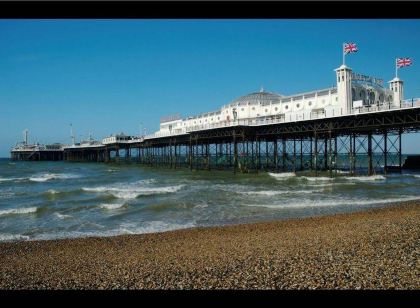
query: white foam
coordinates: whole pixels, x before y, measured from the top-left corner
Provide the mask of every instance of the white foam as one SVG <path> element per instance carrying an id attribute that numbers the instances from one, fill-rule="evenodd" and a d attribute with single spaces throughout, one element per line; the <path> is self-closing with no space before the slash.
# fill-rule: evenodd
<path id="1" fill-rule="evenodd" d="M 275 173 L 270 173 L 270 172 L 267 174 L 273 177 L 278 180 L 283 180 L 291 177 L 295 177 L 297 175 L 293 172 L 289 172 Z"/>
<path id="2" fill-rule="evenodd" d="M 414 175 L 415 178 L 420 178 L 420 175 Z"/>
<path id="3" fill-rule="evenodd" d="M 378 199 L 344 199 L 335 201 L 331 200 L 303 200 L 300 202 L 295 202 L 280 204 L 256 204 L 246 206 L 259 207 L 264 207 L 277 209 L 288 208 L 296 208 L 319 207 L 324 207 L 343 206 L 347 205 L 354 206 L 359 206 L 379 204 L 384 204 L 400 202 L 409 201 L 420 200 L 420 196 L 409 196 L 400 198 Z"/>
<path id="4" fill-rule="evenodd" d="M 334 171 L 338 174 L 348 174 L 351 172 L 349 171 L 340 170 L 336 170 Z"/>
<path id="5" fill-rule="evenodd" d="M 105 171 L 110 172 L 116 172 L 119 170 L 115 169 L 108 169 Z"/>
<path id="6" fill-rule="evenodd" d="M 191 222 L 183 224 L 179 223 L 171 223 L 160 221 L 149 221 L 151 222 L 133 223 L 122 223 L 118 228 L 110 230 L 90 231 L 62 231 L 51 233 L 45 233 L 39 234 L 29 240 L 41 240 L 60 239 L 64 238 L 97 237 L 104 237 L 120 235 L 127 234 L 140 234 L 160 232 L 189 228 L 195 227 L 197 225 Z M 14 238 L 10 236 L 10 240 L 20 239 L 20 238 L 17 234 Z M 22 237 L 21 239 L 29 239 L 28 237 L 24 238 Z"/>
<path id="7" fill-rule="evenodd" d="M 117 198 L 126 199 L 134 199 L 140 196 L 145 196 L 149 195 L 160 194 L 173 193 L 178 191 L 184 187 L 184 184 L 180 185 L 159 187 L 151 187 L 143 186 L 154 182 L 154 180 L 152 179 L 150 180 L 144 180 L 129 184 L 117 184 L 109 186 L 91 187 L 83 187 L 82 190 L 90 192 L 95 192 L 111 194 Z M 139 187 L 139 184 L 143 184 L 144 185 Z"/>
<path id="8" fill-rule="evenodd" d="M 11 241 L 24 240 L 28 240 L 29 238 L 29 236 L 27 236 L 19 234 L 8 234 L 0 233 L 0 241 Z"/>
<path id="9" fill-rule="evenodd" d="M 193 207 L 196 208 L 204 208 L 208 207 L 208 204 L 204 203 L 203 204 L 199 204 Z"/>
<path id="10" fill-rule="evenodd" d="M 30 207 L 28 208 L 17 208 L 4 210 L 0 210 L 0 216 L 7 215 L 18 214 L 22 214 L 33 213 L 37 211 L 37 207 Z"/>
<path id="11" fill-rule="evenodd" d="M 350 180 L 362 181 L 363 182 L 369 181 L 386 180 L 386 177 L 381 175 L 375 175 L 371 176 L 360 176 L 348 177 L 344 177 L 345 179 Z"/>
<path id="12" fill-rule="evenodd" d="M 59 191 L 52 189 L 50 189 L 45 192 L 51 194 L 56 194 L 61 193 Z"/>
<path id="13" fill-rule="evenodd" d="M 49 173 L 45 173 L 37 176 L 30 177 L 29 179 L 30 181 L 39 182 L 44 182 L 55 179 L 72 179 L 81 177 L 79 175 L 69 174 L 63 174 Z"/>
<path id="14" fill-rule="evenodd" d="M 335 183 L 327 182 L 323 182 L 314 184 L 310 183 L 306 184 L 307 186 L 314 187 L 330 187 L 334 186 L 351 185 L 356 185 L 356 183 L 354 182 L 333 182 Z"/>
<path id="15" fill-rule="evenodd" d="M 124 203 L 120 203 L 122 204 L 103 204 L 99 205 L 99 207 L 104 209 L 108 209 L 113 210 L 111 209 L 116 209 L 120 208 L 124 206 Z"/>
<path id="16" fill-rule="evenodd" d="M 258 195 L 271 196 L 289 194 L 309 194 L 317 192 L 321 192 L 323 190 L 286 190 L 288 191 L 282 190 L 269 190 L 267 191 L 254 191 L 240 192 L 240 193 L 248 195 Z"/>
<path id="17" fill-rule="evenodd" d="M 6 178 L 1 178 L 0 176 L 0 182 L 15 181 L 19 181 L 27 179 L 25 178 L 18 177 Z"/>
<path id="18" fill-rule="evenodd" d="M 65 219 L 72 218 L 72 217 L 71 215 L 61 214 L 57 212 L 55 213 L 53 214 L 55 214 L 57 218 L 61 219 Z"/>
<path id="19" fill-rule="evenodd" d="M 121 223 L 119 230 L 119 234 L 140 234 L 160 232 L 182 229 L 195 227 L 197 225 L 192 222 L 182 224 L 176 223 L 170 223 L 162 221 L 151 221 L 149 222 L 144 222 L 140 224 L 134 223 Z"/>
<path id="20" fill-rule="evenodd" d="M 314 177 L 302 176 L 299 178 L 305 179 L 309 181 L 330 181 L 334 179 L 335 178 L 327 177 Z"/>

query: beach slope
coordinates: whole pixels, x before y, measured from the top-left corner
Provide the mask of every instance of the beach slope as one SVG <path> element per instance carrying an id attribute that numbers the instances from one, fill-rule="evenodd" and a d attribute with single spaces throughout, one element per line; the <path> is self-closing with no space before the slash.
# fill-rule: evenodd
<path id="1" fill-rule="evenodd" d="M 205 289 L 336 289 L 419 289 L 420 202 L 409 202 L 384 208 L 355 213 L 330 216 L 219 227 L 189 229 L 153 234 L 127 235 L 112 237 L 0 243 L 0 289 Z"/>

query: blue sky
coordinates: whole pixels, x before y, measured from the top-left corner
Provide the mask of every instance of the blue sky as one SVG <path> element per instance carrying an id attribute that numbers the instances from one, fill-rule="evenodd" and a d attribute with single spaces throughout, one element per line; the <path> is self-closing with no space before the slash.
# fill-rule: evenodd
<path id="1" fill-rule="evenodd" d="M 405 82 L 405 98 L 420 97 L 420 20 L 0 20 L 0 157 L 7 157 L 11 146 L 21 139 L 24 128 L 30 129 L 30 141 L 70 143 L 70 122 L 78 139 L 87 137 L 90 131 L 95 138 L 102 138 L 112 133 L 121 132 L 138 135 L 141 121 L 148 132 L 157 131 L 160 117 L 176 113 L 186 116 L 201 112 L 217 110 L 222 105 L 242 95 L 259 90 L 262 84 L 267 91 L 289 94 L 333 86 L 335 82 L 333 70 L 342 63 L 342 42 L 356 42 L 360 52 L 348 56 L 346 62 L 354 71 L 381 78 L 386 82 L 395 76 L 395 57 L 412 57 L 414 66 L 401 69 L 399 75 Z M 403 138 L 403 151 L 407 153 L 420 153 L 420 135 L 414 134 Z"/>

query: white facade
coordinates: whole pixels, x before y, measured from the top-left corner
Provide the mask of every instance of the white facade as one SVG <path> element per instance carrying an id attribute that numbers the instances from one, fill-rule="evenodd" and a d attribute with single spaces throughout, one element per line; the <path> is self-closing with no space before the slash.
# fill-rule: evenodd
<path id="1" fill-rule="evenodd" d="M 130 136 L 124 135 L 122 132 L 121 134 L 113 136 L 112 135 L 103 139 L 102 142 L 102 144 L 106 144 L 121 143 L 128 143 L 133 138 Z"/>
<path id="2" fill-rule="evenodd" d="M 397 108 L 420 107 L 420 102 L 417 98 L 414 104 L 414 99 L 409 103 L 404 101 L 403 92 L 403 81 L 396 77 L 390 81 L 389 89 L 383 86 L 383 80 L 359 74 L 353 73 L 352 69 L 342 64 L 339 68 L 335 69 L 336 75 L 336 86 L 334 87 L 287 96 L 276 93 L 268 92 L 263 90 L 240 97 L 227 105 L 222 106 L 220 110 L 180 119 L 179 117 L 161 121 L 159 132 L 144 137 L 145 139 L 184 134 L 199 130 L 238 125 L 260 125 L 311 120 L 319 118 L 337 117 L 368 112 L 378 112 Z"/>

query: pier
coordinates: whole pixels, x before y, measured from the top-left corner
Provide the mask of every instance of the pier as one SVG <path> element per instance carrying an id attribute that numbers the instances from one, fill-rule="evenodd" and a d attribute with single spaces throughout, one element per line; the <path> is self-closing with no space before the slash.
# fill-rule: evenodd
<path id="1" fill-rule="evenodd" d="M 149 135 L 131 136 L 122 133 L 110 136 L 100 141 L 89 140 L 76 144 L 72 132 L 72 143 L 50 151 L 34 149 L 26 151 L 27 145 L 12 149 L 12 159 L 21 160 L 62 160 L 70 162 L 131 162 L 153 167 L 186 168 L 193 170 L 230 170 L 235 173 L 268 171 L 273 172 L 288 172 L 311 171 L 316 177 L 320 174 L 334 176 L 343 171 L 352 175 L 361 174 L 372 175 L 401 170 L 403 166 L 402 135 L 420 131 L 420 98 L 403 100 L 403 81 L 397 77 L 389 81 L 389 89 L 385 88 L 381 79 L 353 73 L 351 69 L 343 64 L 335 70 L 337 79 L 337 87 L 286 96 L 261 90 L 241 97 L 224 106 L 220 110 L 182 119 L 179 115 L 162 118 L 159 131 Z"/>
<path id="2" fill-rule="evenodd" d="M 260 171 L 291 172 L 310 170 L 317 174 L 321 171 L 326 171 L 332 176 L 339 170 L 347 170 L 352 174 L 364 172 L 370 175 L 377 173 L 386 173 L 390 168 L 400 170 L 402 166 L 402 153 L 401 138 L 403 134 L 420 131 L 420 107 L 413 107 L 404 109 L 353 115 L 288 123 L 278 123 L 268 120 L 257 125 L 244 121 L 221 127 L 201 130 L 182 135 L 169 136 L 117 142 L 93 149 L 64 148 L 65 159 L 70 161 L 133 162 L 154 167 L 164 166 L 170 168 L 188 168 L 192 170 L 213 170 L 228 169 L 234 172 L 256 172 Z"/>

